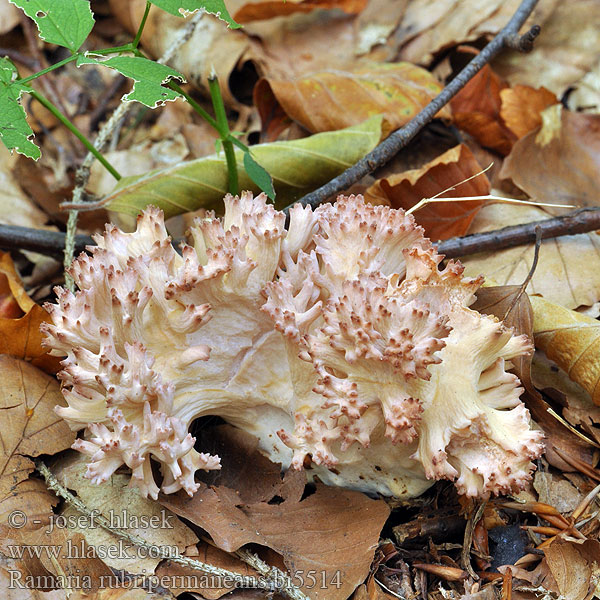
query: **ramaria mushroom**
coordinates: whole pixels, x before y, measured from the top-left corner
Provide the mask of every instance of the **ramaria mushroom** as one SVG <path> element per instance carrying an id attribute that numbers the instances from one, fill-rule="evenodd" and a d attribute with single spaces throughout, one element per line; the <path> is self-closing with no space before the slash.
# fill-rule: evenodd
<path id="1" fill-rule="evenodd" d="M 542 454 L 541 432 L 531 429 L 529 413 L 519 398 L 522 391 L 518 378 L 506 371 L 512 359 L 533 351 L 528 337 L 515 335 L 498 320 L 467 308 L 483 280 L 462 278 L 463 266 L 451 261 L 440 271 L 441 257 L 411 217 L 400 210 L 366 204 L 360 196 L 340 197 L 336 203 L 315 209 L 293 206 L 287 231 L 284 214 L 267 204 L 265 196 L 245 193 L 239 198 L 225 197 L 225 216 L 198 218 L 191 229 L 192 245 L 183 245 L 181 257 L 172 247 L 159 209 L 148 207 L 139 218 L 136 232 L 127 234 L 112 226 L 95 239 L 98 245 L 74 261 L 70 272 L 80 290 L 74 294 L 57 288 L 58 305 L 47 305 L 53 323 L 43 326 L 53 355 L 66 355 L 60 375 L 68 407 L 55 409 L 73 428 L 87 431 L 73 446 L 90 457 L 87 476 L 95 482 L 105 481 L 123 464 L 132 470 L 131 482 L 146 496 L 196 490 L 195 470 L 220 468 L 218 457 L 197 452 L 188 429 L 194 418 L 214 414 L 258 437 L 261 451 L 285 468 L 310 466 L 309 474 L 329 484 L 400 497 L 418 496 L 438 479 L 454 480 L 460 494 L 483 497 L 520 490 L 531 477 L 532 461 Z M 162 480 L 159 488 L 152 471 L 152 458 L 161 466 Z"/>

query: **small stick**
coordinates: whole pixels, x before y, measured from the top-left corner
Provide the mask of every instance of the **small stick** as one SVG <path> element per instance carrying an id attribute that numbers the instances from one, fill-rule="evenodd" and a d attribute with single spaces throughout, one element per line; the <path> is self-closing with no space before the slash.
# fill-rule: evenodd
<path id="1" fill-rule="evenodd" d="M 44 462 L 38 459 L 36 463 L 36 468 L 44 478 L 48 488 L 61 497 L 80 512 L 91 518 L 110 533 L 127 541 L 132 544 L 152 551 L 151 556 L 157 556 L 186 567 L 219 577 L 226 578 L 236 583 L 239 587 L 277 591 L 284 594 L 292 600 L 310 600 L 305 594 L 291 583 L 291 579 L 282 573 L 283 577 L 276 578 L 270 578 L 269 575 L 278 575 L 282 572 L 277 569 L 268 573 L 262 573 L 262 578 L 244 576 L 234 572 L 179 555 L 173 556 L 171 547 L 163 547 L 152 544 L 138 536 L 112 526 L 109 520 L 97 511 L 89 508 L 60 483 Z M 258 558 L 257 566 L 261 562 Z"/>

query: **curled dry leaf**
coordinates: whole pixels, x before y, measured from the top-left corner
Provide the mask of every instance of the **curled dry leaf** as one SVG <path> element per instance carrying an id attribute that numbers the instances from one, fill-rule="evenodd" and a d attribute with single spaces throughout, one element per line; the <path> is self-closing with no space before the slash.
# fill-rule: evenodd
<path id="1" fill-rule="evenodd" d="M 263 1 L 245 3 L 234 15 L 234 20 L 240 23 L 247 23 L 252 21 L 290 15 L 296 13 L 305 13 L 320 9 L 339 9 L 348 14 L 359 14 L 366 6 L 369 0 L 289 0 L 269 1 L 261 0 Z"/>
<path id="2" fill-rule="evenodd" d="M 501 105 L 500 116 L 508 128 L 520 139 L 528 133 L 542 125 L 542 118 L 541 113 L 548 107 L 558 103 L 558 99 L 554 94 L 544 87 L 537 89 L 524 85 L 518 84 L 511 88 L 505 88 L 500 91 Z"/>
<path id="3" fill-rule="evenodd" d="M 245 462 L 222 454 L 223 467 L 219 475 L 226 477 L 229 484 L 241 489 L 241 493 L 231 487 L 204 484 L 191 498 L 184 494 L 159 496 L 159 502 L 177 514 L 207 531 L 219 548 L 230 552 L 250 543 L 266 546 L 281 554 L 292 576 L 316 570 L 318 583 L 315 587 L 305 578 L 302 588 L 313 600 L 345 600 L 367 576 L 381 529 L 389 513 L 387 505 L 381 500 L 372 500 L 362 493 L 317 484 L 315 492 L 302 499 L 303 484 L 299 486 L 298 473 L 289 472 L 283 480 L 279 474 L 266 466 L 267 460 L 258 452 L 256 442 L 246 434 L 237 432 L 233 438 L 224 437 L 216 446 L 225 444 L 232 449 L 240 445 L 247 453 Z M 263 501 L 245 502 L 244 496 L 248 497 L 248 489 L 253 497 L 264 497 Z M 226 436 L 229 428 L 220 428 L 219 435 Z M 327 589 L 320 589 L 322 581 L 326 583 Z M 233 456 L 241 454 L 234 450 Z"/>
<path id="4" fill-rule="evenodd" d="M 449 150 L 420 168 L 389 176 L 376 181 L 365 193 L 366 200 L 379 202 L 384 199 L 394 208 L 410 209 L 422 199 L 431 198 L 442 192 L 444 198 L 488 195 L 490 191 L 490 183 L 484 173 L 467 182 L 461 184 L 464 180 L 481 173 L 482 168 L 467 146 L 462 144 Z M 426 235 L 433 240 L 441 240 L 465 234 L 478 211 L 483 204 L 483 199 L 474 201 L 434 202 L 426 205 L 418 210 L 414 216 L 418 224 L 425 228 Z"/>
<path id="5" fill-rule="evenodd" d="M 600 591 L 599 587 L 600 575 L 600 542 L 589 539 L 582 543 L 576 543 L 558 539 L 543 550 L 547 563 L 561 595 L 566 600 L 584 600 L 596 597 Z"/>
<path id="6" fill-rule="evenodd" d="M 384 114 L 383 137 L 405 124 L 437 95 L 441 92 L 443 86 L 426 70 L 409 63 L 381 63 L 361 62 L 349 71 L 331 70 L 311 74 L 295 79 L 270 77 L 260 80 L 254 88 L 254 101 L 260 113 L 264 130 L 268 131 L 271 139 L 287 126 L 289 119 L 297 122 L 312 133 L 341 129 L 357 124 L 374 115 Z M 448 108 L 443 108 L 437 116 L 449 118 L 450 113 Z"/>
<path id="7" fill-rule="evenodd" d="M 496 34 L 512 16 L 519 6 L 519 0 L 489 0 L 485 2 L 478 0 L 446 0 L 433 2 L 429 0 L 412 0 L 396 35 L 402 47 L 399 53 L 399 59 L 422 64 L 428 64 L 438 52 L 465 41 L 473 41 L 488 34 Z M 525 28 L 536 23 L 542 25 L 553 10 L 557 0 L 547 0 L 538 5 L 526 22 Z"/>
<path id="8" fill-rule="evenodd" d="M 532 297 L 531 300 L 534 313 L 534 333 L 536 346 L 540 348 L 576 382 L 589 392 L 595 404 L 600 405 L 600 321 L 550 302 L 544 298 Z"/>
<path id="9" fill-rule="evenodd" d="M 28 363 L 6 355 L 0 355 L 0 371 L 2 379 L 2 391 L 0 395 L 0 523 L 3 527 L 11 510 L 20 509 L 27 517 L 29 527 L 47 524 L 51 513 L 51 506 L 56 503 L 55 497 L 48 492 L 45 485 L 39 479 L 28 479 L 34 468 L 33 462 L 28 458 L 46 454 L 53 454 L 69 448 L 76 436 L 53 410 L 57 404 L 64 406 L 64 401 L 57 381 Z"/>
<path id="10" fill-rule="evenodd" d="M 17 273 L 9 253 L 0 252 L 0 353 L 10 355 L 25 360 L 49 373 L 54 373 L 58 370 L 60 361 L 47 354 L 47 350 L 41 346 L 42 335 L 39 328 L 42 323 L 48 320 L 48 314 L 43 308 L 35 303 L 27 294 Z"/>
<path id="11" fill-rule="evenodd" d="M 512 151 L 505 161 L 500 175 L 504 178 L 509 178 L 532 198 L 545 203 L 570 204 L 577 206 L 600 206 L 598 195 L 600 184 L 600 115 L 594 115 L 571 112 L 563 108 L 561 104 L 555 104 L 542 112 L 543 123 L 541 129 L 531 132 L 516 143 Z"/>
<path id="12" fill-rule="evenodd" d="M 84 477 L 86 465 L 81 456 L 73 454 L 59 463 L 54 469 L 57 479 L 66 487 L 75 491 L 82 502 L 91 509 L 95 509 L 109 519 L 115 528 L 125 530 L 132 535 L 138 536 L 155 546 L 177 547 L 181 554 L 187 546 L 197 543 L 198 539 L 195 534 L 174 515 L 156 503 L 140 496 L 137 490 L 127 486 L 130 477 L 117 474 L 113 475 L 110 486 L 96 486 Z M 62 513 L 68 520 L 70 535 L 81 534 L 89 545 L 98 549 L 109 548 L 123 548 L 123 551 L 102 558 L 106 564 L 113 568 L 125 570 L 130 573 L 147 575 L 152 573 L 161 560 L 150 553 L 136 550 L 136 547 L 122 540 L 100 526 L 78 526 L 75 517 L 81 513 L 68 505 Z"/>
<path id="13" fill-rule="evenodd" d="M 586 234 L 570 235 L 542 241 L 537 268 L 527 288 L 529 294 L 539 294 L 551 301 L 573 309 L 582 306 L 592 306 L 600 297 L 600 239 L 594 231 Z M 490 252 L 486 252 L 462 258 L 461 262 L 465 267 L 465 273 L 470 276 L 477 276 L 484 272 L 489 281 L 502 285 L 520 285 L 526 278 L 531 268 L 534 254 L 534 244 Z M 544 207 L 498 203 L 489 203 L 484 206 L 475 217 L 468 233 L 472 233 L 495 230 L 502 227 L 546 219 L 553 216 L 551 209 Z"/>
<path id="14" fill-rule="evenodd" d="M 505 124 L 500 117 L 502 102 L 500 93 L 507 85 L 487 64 L 476 76 L 472 78 L 456 96 L 450 102 L 453 113 L 453 119 L 457 127 L 465 131 L 475 138 L 482 146 L 492 149 L 504 155 L 508 154 L 516 139 L 515 135 Z"/>

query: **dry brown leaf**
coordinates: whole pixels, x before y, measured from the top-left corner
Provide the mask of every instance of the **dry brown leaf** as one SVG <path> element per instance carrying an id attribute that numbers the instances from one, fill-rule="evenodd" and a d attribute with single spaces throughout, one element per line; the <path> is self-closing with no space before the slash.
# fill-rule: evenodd
<path id="1" fill-rule="evenodd" d="M 539 351 L 534 354 L 532 365 L 532 379 L 535 386 L 539 389 L 544 390 L 549 388 L 561 395 L 557 398 L 562 406 L 563 404 L 562 417 L 573 426 L 580 426 L 584 433 L 600 445 L 600 407 L 593 404 L 589 393 L 578 384 L 570 379 L 567 374 L 546 357 L 543 352 Z"/>
<path id="2" fill-rule="evenodd" d="M 506 25 L 519 6 L 519 0 L 489 0 L 485 3 L 478 0 L 412 0 L 395 36 L 402 47 L 399 53 L 399 59 L 422 64 L 429 64 L 436 53 L 455 45 L 468 41 L 473 41 L 488 34 L 495 34 Z M 526 22 L 525 28 L 536 23 L 542 25 L 554 9 L 557 0 L 545 0 L 540 2 Z"/>
<path id="3" fill-rule="evenodd" d="M 525 568 L 517 566 L 502 566 L 498 567 L 498 571 L 504 574 L 506 571 L 510 571 L 513 577 L 527 582 L 532 587 L 541 589 L 558 594 L 558 588 L 556 583 L 545 559 L 544 559 L 531 571 Z M 518 584 L 513 583 L 516 588 Z"/>
<path id="4" fill-rule="evenodd" d="M 10 355 L 25 360 L 49 373 L 54 373 L 60 368 L 60 360 L 56 357 L 50 356 L 41 344 L 43 336 L 39 329 L 40 325 L 49 319 L 46 311 L 29 298 L 22 284 L 9 254 L 0 252 L 0 284 L 3 296 L 2 300 L 7 303 L 8 313 L 0 312 L 0 353 Z"/>
<path id="5" fill-rule="evenodd" d="M 88 508 L 97 510 L 106 517 L 116 526 L 157 546 L 177 547 L 179 552 L 198 541 L 196 535 L 174 515 L 155 502 L 140 496 L 137 489 L 128 487 L 129 475 L 114 474 L 107 485 L 96 485 L 84 476 L 89 458 L 80 454 L 73 454 L 67 458 L 63 458 L 53 469 L 57 478 L 64 486 L 76 491 L 77 495 Z M 113 568 L 126 570 L 130 573 L 148 575 L 153 573 L 160 560 L 122 540 L 101 527 L 78 526 L 77 523 L 69 522 L 69 534 L 82 534 L 89 545 L 98 548 L 122 547 L 126 549 L 115 556 L 103 557 L 105 563 Z M 79 513 L 73 507 L 66 507 L 62 513 L 67 519 L 76 517 Z"/>
<path id="6" fill-rule="evenodd" d="M 242 24 L 258 20 L 269 19 L 281 16 L 285 16 L 296 13 L 306 13 L 320 9 L 339 9 L 348 14 L 358 14 L 364 9 L 369 0 L 282 0 L 276 1 L 262 0 L 257 2 L 249 2 L 244 4 L 233 16 L 234 20 Z"/>
<path id="7" fill-rule="evenodd" d="M 296 79 L 267 78 L 259 80 L 254 90 L 254 101 L 260 113 L 264 130 L 271 130 L 271 139 L 280 127 L 274 126 L 270 121 L 282 121 L 282 114 L 297 122 L 310 132 L 315 133 L 340 129 L 359 123 L 376 114 L 384 114 L 383 137 L 407 122 L 437 95 L 442 89 L 441 84 L 426 70 L 409 63 L 379 63 L 361 62 L 349 71 L 331 70 L 315 73 Z M 449 118 L 449 109 L 443 109 L 438 116 Z"/>
<path id="8" fill-rule="evenodd" d="M 269 502 L 245 503 L 239 492 L 231 487 L 202 485 L 192 498 L 179 494 L 159 497 L 159 501 L 174 512 L 207 531 L 217 546 L 225 551 L 234 551 L 246 544 L 253 543 L 271 548 L 282 555 L 285 564 L 298 583 L 304 582 L 302 589 L 314 600 L 344 600 L 367 577 L 381 528 L 390 512 L 384 501 L 370 499 L 362 493 L 317 484 L 315 491 L 302 500 L 299 486 L 287 483 L 289 477 L 296 482 L 299 475 L 291 472 L 280 482 L 279 490 L 273 490 L 273 473 L 269 471 L 265 474 L 263 459 L 255 470 L 256 452 L 247 456 L 245 463 L 238 461 L 227 462 L 228 454 L 222 455 L 223 470 L 230 482 L 239 481 L 241 490 L 252 490 L 251 495 L 262 495 L 268 490 L 275 494 Z M 265 479 L 264 490 L 259 493 L 256 486 L 262 475 Z M 307 576 L 307 572 L 314 572 L 315 584 Z M 249 479 L 255 483 L 241 483 Z M 229 448 L 234 445 L 230 439 Z"/>
<path id="9" fill-rule="evenodd" d="M 570 378 L 580 384 L 591 396 L 595 404 L 600 405 L 600 321 L 550 302 L 544 298 L 532 297 L 531 299 L 534 315 L 534 333 L 536 346 L 543 350 L 548 358 L 552 360 L 568 374 Z"/>
<path id="10" fill-rule="evenodd" d="M 600 115 L 573 113 L 564 109 L 559 103 L 548 108 L 541 113 L 543 122 L 541 129 L 529 133 L 515 144 L 509 156 L 505 159 L 501 173 L 501 177 L 510 179 L 533 199 L 546 203 L 569 204 L 577 206 L 599 206 L 598 191 L 600 183 Z"/>
<path id="11" fill-rule="evenodd" d="M 384 591 L 382 587 L 377 583 L 374 577 L 370 577 L 366 585 L 362 584 L 357 588 L 352 597 L 351 600 L 393 600 L 398 596 L 394 596 Z"/>
<path id="12" fill-rule="evenodd" d="M 538 501 L 545 504 L 552 506 L 560 513 L 569 513 L 576 509 L 583 498 L 581 492 L 567 480 L 560 476 L 549 472 L 537 471 L 534 476 L 533 486 L 538 493 Z"/>
<path id="13" fill-rule="evenodd" d="M 494 68 L 500 75 L 512 84 L 524 84 L 536 87 L 544 86 L 560 98 L 571 86 L 577 86 L 579 81 L 593 67 L 600 57 L 600 39 L 597 34 L 600 27 L 600 4 L 595 0 L 571 0 L 567 2 L 540 2 L 537 7 L 544 12 L 547 6 L 554 10 L 546 20 L 528 20 L 530 24 L 537 23 L 541 25 L 541 33 L 535 42 L 532 52 L 525 54 L 510 52 L 502 53 L 494 62 Z"/>
<path id="14" fill-rule="evenodd" d="M 66 590 L 59 590 L 43 591 L 39 589 L 29 589 L 24 585 L 27 575 L 22 574 L 14 565 L 8 567 L 4 566 L 0 566 L 0 589 L 2 596 L 5 600 L 68 600 Z M 23 587 L 17 585 L 20 581 Z"/>
<path id="15" fill-rule="evenodd" d="M 505 88 L 500 91 L 501 105 L 500 116 L 508 128 L 520 139 L 529 132 L 539 127 L 542 123 L 541 113 L 548 107 L 559 102 L 556 96 L 544 87 L 537 89 L 527 86 L 518 84 L 511 88 Z"/>
<path id="16" fill-rule="evenodd" d="M 543 549 L 548 566 L 556 582 L 561 595 L 566 600 L 582 600 L 589 599 L 600 593 L 600 543 L 596 540 L 587 540 L 581 544 L 563 540 L 557 539 L 549 546 Z"/>
<path id="17" fill-rule="evenodd" d="M 468 82 L 465 86 L 450 102 L 453 113 L 453 119 L 457 127 L 467 132 L 483 146 L 494 150 L 504 155 L 508 154 L 517 137 L 504 123 L 500 117 L 500 112 L 502 104 L 500 93 L 507 85 L 487 64 L 479 73 Z"/>
<path id="18" fill-rule="evenodd" d="M 573 309 L 582 306 L 592 306 L 600 297 L 600 238 L 595 232 L 586 234 L 570 235 L 542 241 L 540 249 L 538 266 L 527 288 L 528 294 L 539 294 L 551 301 Z M 502 285 L 520 285 L 525 279 L 531 268 L 535 247 L 531 244 L 503 250 L 480 253 L 462 258 L 461 262 L 465 265 L 466 276 L 477 276 L 483 274 L 494 283 Z M 475 218 L 468 233 L 472 233 L 496 230 L 503 227 L 551 218 L 553 215 L 550 209 L 543 207 L 497 203 L 484 205 Z"/>
<path id="19" fill-rule="evenodd" d="M 463 184 L 461 182 L 481 172 L 482 168 L 466 145 L 462 144 L 447 151 L 421 168 L 389 176 L 376 181 L 364 194 L 368 201 L 386 199 L 393 208 L 410 209 L 423 198 L 431 198 L 441 193 L 444 198 L 488 195 L 490 191 L 490 185 L 486 175 L 482 174 Z M 465 234 L 479 209 L 483 205 L 483 201 L 431 202 L 420 209 L 414 215 L 418 224 L 424 227 L 427 236 L 433 240 L 441 240 Z M 445 191 L 456 185 L 456 189 Z"/>
<path id="20" fill-rule="evenodd" d="M 0 355 L 0 371 L 3 383 L 0 398 L 0 435 L 1 443 L 0 466 L 0 501 L 1 523 L 5 522 L 9 511 L 16 509 L 23 511 L 32 525 L 40 526 L 33 521 L 37 519 L 46 522 L 55 497 L 48 494 L 45 486 L 40 480 L 28 480 L 29 473 L 33 470 L 33 463 L 26 457 L 34 457 L 43 454 L 54 454 L 66 449 L 73 443 L 75 436 L 64 421 L 54 413 L 54 406 L 65 404 L 57 381 L 29 364 L 7 355 Z"/>
<path id="21" fill-rule="evenodd" d="M 21 11 L 14 5 L 9 3 L 9 0 L 0 0 L 0 36 L 10 31 L 20 23 L 21 15 Z"/>

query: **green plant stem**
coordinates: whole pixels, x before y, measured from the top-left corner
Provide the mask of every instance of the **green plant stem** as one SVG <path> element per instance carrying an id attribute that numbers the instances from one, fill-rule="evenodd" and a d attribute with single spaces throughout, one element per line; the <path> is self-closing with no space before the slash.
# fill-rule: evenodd
<path id="1" fill-rule="evenodd" d="M 219 133 L 225 155 L 228 173 L 229 188 L 229 192 L 234 195 L 239 194 L 239 189 L 237 165 L 234 148 L 231 139 L 231 135 L 223 101 L 221 94 L 217 77 L 214 75 L 208 78 L 211 97 L 216 119 L 216 128 Z"/>
<path id="2" fill-rule="evenodd" d="M 61 67 L 77 59 L 79 55 L 78 53 L 70 56 L 57 63 L 29 76 L 19 80 L 20 83 L 24 84 L 43 75 Z"/>
<path id="3" fill-rule="evenodd" d="M 135 37 L 132 43 L 133 48 L 137 48 L 139 44 L 142 34 L 145 25 L 148 17 L 151 6 L 151 3 L 148 1 L 146 1 L 145 11 L 139 26 Z"/>
<path id="4" fill-rule="evenodd" d="M 209 113 L 188 94 L 178 84 L 173 81 L 169 81 L 168 87 L 182 95 L 185 99 L 200 116 L 217 131 L 219 130 L 217 122 Z"/>
<path id="5" fill-rule="evenodd" d="M 71 131 L 98 160 L 111 174 L 116 180 L 120 180 L 122 177 L 118 172 L 104 157 L 74 124 L 59 111 L 57 107 L 53 104 L 39 92 L 31 88 L 30 94 L 34 98 L 48 110 L 66 127 Z"/>

